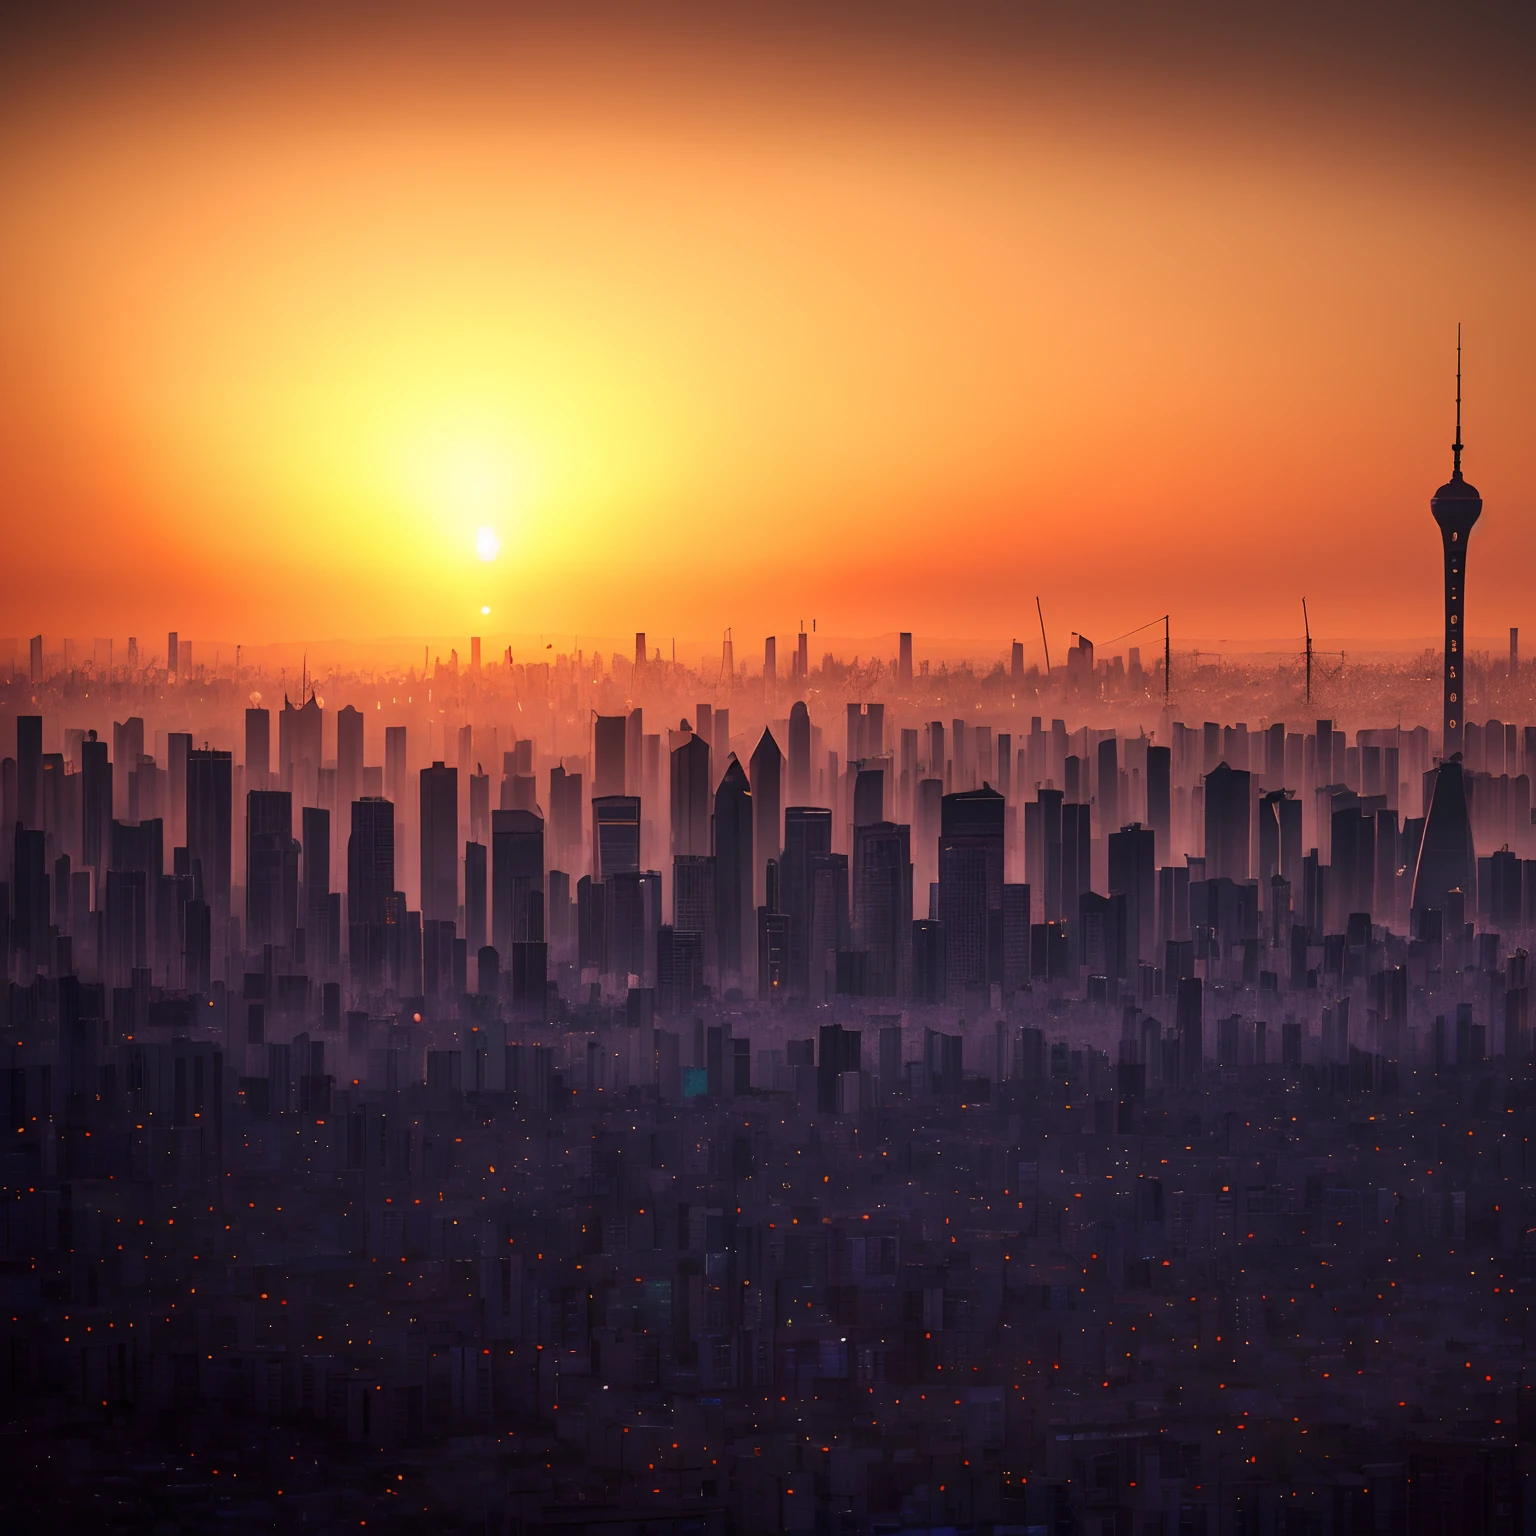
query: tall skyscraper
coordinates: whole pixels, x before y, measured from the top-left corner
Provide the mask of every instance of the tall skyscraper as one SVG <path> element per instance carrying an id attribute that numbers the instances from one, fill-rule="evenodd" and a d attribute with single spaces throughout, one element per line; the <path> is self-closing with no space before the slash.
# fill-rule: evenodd
<path id="1" fill-rule="evenodd" d="M 363 791 L 364 738 L 362 713 L 351 705 L 345 705 L 338 711 L 336 719 L 337 736 L 336 781 L 337 805 L 348 806 Z"/>
<path id="2" fill-rule="evenodd" d="M 395 888 L 395 807 L 387 798 L 361 797 L 351 805 L 351 831 L 348 844 L 348 921 L 354 932 L 359 925 L 382 927 L 386 921 L 388 907 Z"/>
<path id="3" fill-rule="evenodd" d="M 300 919 L 305 927 L 309 958 L 318 958 L 325 963 L 334 963 L 340 956 L 331 952 L 330 940 L 331 848 L 331 813 L 325 808 L 303 807 L 301 815 L 303 888 Z"/>
<path id="4" fill-rule="evenodd" d="M 671 840 L 673 856 L 708 855 L 710 848 L 710 823 L 711 797 L 709 745 L 699 735 L 691 733 L 670 755 L 670 788 Z"/>
<path id="5" fill-rule="evenodd" d="M 247 926 L 246 949 L 256 951 L 266 944 L 286 944 L 298 922 L 298 848 L 292 836 L 292 793 L 278 790 L 251 790 L 247 795 L 247 835 L 246 888 Z"/>
<path id="6" fill-rule="evenodd" d="M 245 783 L 247 791 L 267 789 L 271 766 L 270 711 L 263 707 L 248 707 L 245 712 Z"/>
<path id="7" fill-rule="evenodd" d="M 716 913 L 715 888 L 715 863 L 713 855 L 680 855 L 673 859 L 673 930 L 698 935 L 701 942 L 701 964 L 712 966 L 715 962 L 715 935 Z"/>
<path id="8" fill-rule="evenodd" d="M 1206 775 L 1204 786 L 1205 853 L 1207 875 L 1211 878 L 1225 877 L 1239 882 L 1248 880 L 1250 872 L 1251 804 L 1249 771 L 1232 768 L 1222 761 Z"/>
<path id="9" fill-rule="evenodd" d="M 502 956 L 510 958 L 513 943 L 536 942 L 544 938 L 542 907 L 545 865 L 545 828 L 543 819 L 533 811 L 515 809 L 492 811 L 491 885 L 491 942 Z"/>
<path id="10" fill-rule="evenodd" d="M 30 829 L 41 827 L 42 725 L 42 715 L 19 715 L 16 722 L 17 752 L 18 816 L 23 826 Z"/>
<path id="11" fill-rule="evenodd" d="M 753 799 L 751 785 L 738 759 L 733 754 L 715 795 L 714 824 L 716 919 L 718 959 L 722 987 L 743 982 L 749 965 L 750 925 L 753 914 Z"/>
<path id="12" fill-rule="evenodd" d="M 593 832 L 592 838 L 593 879 L 604 882 L 616 874 L 638 872 L 640 868 L 641 801 L 639 796 L 617 795 L 599 795 L 592 799 Z"/>
<path id="13" fill-rule="evenodd" d="M 1153 958 L 1155 944 L 1155 836 L 1150 828 L 1133 822 L 1108 836 L 1108 894 L 1125 896 L 1127 903 L 1127 943 L 1131 967 L 1137 960 Z"/>
<path id="14" fill-rule="evenodd" d="M 403 726 L 387 726 L 385 730 L 385 749 L 384 780 L 385 798 L 396 804 L 402 803 L 406 788 L 407 756 L 407 728 Z"/>
<path id="15" fill-rule="evenodd" d="M 395 805 L 385 798 L 363 796 L 351 804 L 351 829 L 347 850 L 348 872 L 347 894 L 350 964 L 353 976 L 371 987 L 383 981 L 387 964 L 398 970 L 398 952 L 392 955 L 391 928 L 399 928 L 403 913 L 395 897 Z"/>
<path id="16" fill-rule="evenodd" d="M 783 855 L 780 868 L 780 905 L 789 920 L 789 988 L 795 995 L 804 996 L 809 991 L 814 857 L 831 853 L 832 813 L 827 808 L 792 805 L 785 812 Z"/>
<path id="17" fill-rule="evenodd" d="M 457 769 L 438 761 L 420 772 L 420 907 L 424 921 L 457 922 L 459 857 Z"/>
<path id="18" fill-rule="evenodd" d="M 201 867 L 203 895 L 213 912 L 216 927 L 228 918 L 231 887 L 232 753 L 207 748 L 188 751 L 186 767 L 186 845 L 190 862 Z"/>
<path id="19" fill-rule="evenodd" d="M 607 797 L 624 795 L 626 791 L 626 772 L 628 715 L 599 716 L 593 720 L 593 796 Z"/>
<path id="20" fill-rule="evenodd" d="M 912 922 L 912 874 L 909 827 L 882 820 L 857 826 L 854 835 L 852 922 L 854 948 L 866 954 L 864 995 L 890 997 L 906 994 L 910 983 Z"/>
<path id="21" fill-rule="evenodd" d="M 751 787 L 754 817 L 754 850 L 753 889 L 755 903 L 761 905 L 765 895 L 765 868 L 767 859 L 778 859 L 782 845 L 781 825 L 783 756 L 770 730 L 765 728 L 751 757 Z"/>
<path id="22" fill-rule="evenodd" d="M 279 766 L 285 787 L 293 787 L 292 776 L 296 767 L 307 765 L 304 769 L 311 781 L 322 765 L 322 730 L 323 712 L 317 698 L 312 694 L 299 708 L 295 708 L 286 696 L 279 717 Z"/>
<path id="23" fill-rule="evenodd" d="M 107 743 L 98 740 L 94 729 L 81 745 L 81 856 L 83 864 L 102 873 L 106 867 L 107 841 L 112 814 L 112 765 L 108 758 Z"/>
<path id="24" fill-rule="evenodd" d="M 804 805 L 811 799 L 811 725 L 807 705 L 802 701 L 796 701 L 791 708 L 788 721 L 788 800 L 791 805 Z"/>
<path id="25" fill-rule="evenodd" d="M 939 844 L 939 918 L 945 929 L 947 988 L 952 1002 L 961 999 L 964 987 L 988 984 L 993 970 L 990 938 L 997 938 L 997 960 L 1001 958 L 1001 919 L 1005 832 L 1005 803 L 1002 795 L 990 787 L 943 796 Z"/>
<path id="26" fill-rule="evenodd" d="M 464 845 L 464 883 L 465 941 L 469 954 L 476 954 L 488 942 L 487 911 L 487 845 L 472 840 Z"/>

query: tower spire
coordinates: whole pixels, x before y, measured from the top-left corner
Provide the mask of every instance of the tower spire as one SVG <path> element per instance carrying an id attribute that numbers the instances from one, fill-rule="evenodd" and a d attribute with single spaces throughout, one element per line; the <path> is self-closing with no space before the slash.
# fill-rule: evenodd
<path id="1" fill-rule="evenodd" d="M 1453 477 L 1459 479 L 1461 476 L 1461 457 L 1463 446 L 1461 439 L 1461 322 L 1458 322 L 1456 389 L 1456 434 L 1453 446 Z"/>

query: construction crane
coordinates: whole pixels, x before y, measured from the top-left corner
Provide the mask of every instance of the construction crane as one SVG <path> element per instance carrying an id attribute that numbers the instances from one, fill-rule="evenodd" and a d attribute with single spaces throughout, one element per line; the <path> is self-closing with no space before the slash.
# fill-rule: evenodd
<path id="1" fill-rule="evenodd" d="M 1169 698 L 1171 689 L 1171 619 L 1168 613 L 1123 633 L 1104 643 L 1106 647 L 1161 623 L 1164 629 L 1165 701 Z"/>

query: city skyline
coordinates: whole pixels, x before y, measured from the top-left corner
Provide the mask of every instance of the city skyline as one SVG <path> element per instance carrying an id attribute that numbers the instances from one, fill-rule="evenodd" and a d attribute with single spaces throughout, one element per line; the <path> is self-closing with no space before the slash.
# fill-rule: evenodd
<path id="1" fill-rule="evenodd" d="M 1536 1526 L 1536 681 L 1530 572 L 1536 559 L 1535 20 L 1504 5 L 951 4 L 561 5 L 111 7 L 89 0 L 0 23 L 0 1293 L 0 1505 L 17 1531 L 532 1536 L 1516 1536 Z"/>

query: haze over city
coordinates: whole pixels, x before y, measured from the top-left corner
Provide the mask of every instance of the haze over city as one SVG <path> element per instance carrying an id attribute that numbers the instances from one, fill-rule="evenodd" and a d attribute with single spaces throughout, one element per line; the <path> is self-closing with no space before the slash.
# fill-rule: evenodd
<path id="1" fill-rule="evenodd" d="M 1536 1525 L 1536 1387 L 1527 1362 L 1536 1274 L 1534 554 L 1531 25 L 1501 6 L 1152 10 L 1092 7 L 610 8 L 61 8 L 0 31 L 0 1106 L 0 1508 L 15 1528 L 177 1533 L 355 1529 L 609 1536 L 1335 1536 L 1523 1533 Z"/>

